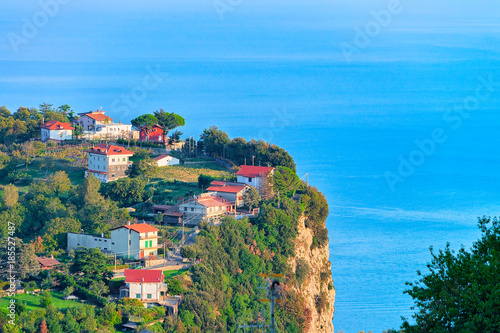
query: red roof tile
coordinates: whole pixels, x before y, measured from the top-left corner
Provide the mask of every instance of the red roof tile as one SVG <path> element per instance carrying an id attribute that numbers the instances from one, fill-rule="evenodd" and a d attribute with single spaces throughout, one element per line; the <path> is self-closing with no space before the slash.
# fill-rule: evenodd
<path id="1" fill-rule="evenodd" d="M 223 181 L 213 181 L 211 184 L 211 186 L 223 186 L 227 183 Z"/>
<path id="2" fill-rule="evenodd" d="M 253 166 L 241 165 L 239 171 L 235 174 L 240 176 L 249 177 L 257 177 L 261 176 L 266 175 L 271 172 L 274 168 L 273 167 L 269 167 Z"/>
<path id="3" fill-rule="evenodd" d="M 63 123 L 59 121 L 51 120 L 41 125 L 41 129 L 42 128 L 50 130 L 73 130 L 76 128 L 72 127 L 69 123 Z"/>
<path id="4" fill-rule="evenodd" d="M 154 158 L 154 160 L 158 161 L 164 158 L 169 157 L 170 157 L 170 155 L 164 154 L 162 155 L 161 155 L 157 157 Z"/>
<path id="5" fill-rule="evenodd" d="M 133 155 L 134 153 L 120 146 L 109 145 L 104 143 L 102 144 L 98 144 L 87 150 L 88 153 L 98 154 L 105 155 Z"/>
<path id="6" fill-rule="evenodd" d="M 44 267 L 51 267 L 59 264 L 61 263 L 57 260 L 53 258 L 40 257 L 36 257 L 37 261 Z"/>
<path id="7" fill-rule="evenodd" d="M 125 282 L 128 283 L 164 283 L 164 276 L 162 270 L 146 270 L 126 269 L 124 273 L 125 277 L 126 277 Z"/>
<path id="8" fill-rule="evenodd" d="M 233 205 L 234 205 L 234 203 L 221 197 L 217 196 L 208 196 L 204 197 L 200 197 L 194 200 L 198 203 L 206 207 L 228 206 Z"/>
<path id="9" fill-rule="evenodd" d="M 114 120 L 104 114 L 100 112 L 99 113 L 89 112 L 91 113 L 86 113 L 81 116 L 87 116 L 97 121 L 103 121 L 107 120 L 111 121 Z"/>
<path id="10" fill-rule="evenodd" d="M 207 191 L 214 192 L 233 193 L 237 193 L 241 191 L 246 187 L 244 186 L 236 186 L 233 185 L 229 186 L 209 186 L 211 187 L 207 188 Z"/>
<path id="11" fill-rule="evenodd" d="M 140 224 L 129 225 L 125 225 L 122 227 L 136 231 L 140 233 L 152 232 L 156 232 L 160 230 L 146 223 L 142 223 Z"/>

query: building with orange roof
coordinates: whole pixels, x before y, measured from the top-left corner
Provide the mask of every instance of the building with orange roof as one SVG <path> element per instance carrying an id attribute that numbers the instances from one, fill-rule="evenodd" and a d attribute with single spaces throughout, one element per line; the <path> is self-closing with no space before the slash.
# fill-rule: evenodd
<path id="1" fill-rule="evenodd" d="M 213 181 L 210 186 L 206 190 L 211 193 L 212 193 L 227 200 L 235 203 L 236 207 L 240 207 L 244 206 L 244 196 L 246 192 L 250 187 L 249 185 L 243 183 L 225 182 L 217 181 Z"/>
<path id="2" fill-rule="evenodd" d="M 105 111 L 99 110 L 93 111 L 83 113 L 79 113 L 80 117 L 79 121 L 81 126 L 82 126 L 84 131 L 94 131 L 98 125 L 109 124 L 114 120 L 109 117 L 105 115 Z"/>
<path id="3" fill-rule="evenodd" d="M 146 258 L 154 258 L 157 256 L 158 242 L 158 229 L 146 223 L 139 224 L 125 225 L 111 230 L 112 252 L 116 253 L 119 256 L 135 260 Z"/>
<path id="4" fill-rule="evenodd" d="M 126 173 L 131 163 L 128 159 L 134 155 L 134 153 L 122 147 L 108 144 L 98 144 L 87 150 L 88 158 L 88 169 L 85 173 L 86 177 L 92 174 L 97 177 L 100 181 L 105 183 L 122 178 L 127 177 Z"/>
<path id="5" fill-rule="evenodd" d="M 246 184 L 255 187 L 260 194 L 264 182 L 264 178 L 274 174 L 274 168 L 272 167 L 250 166 L 246 165 L 241 165 L 239 170 L 236 174 L 237 178 L 237 182 Z"/>
<path id="6" fill-rule="evenodd" d="M 72 140 L 72 133 L 75 128 L 71 126 L 72 125 L 68 123 L 64 123 L 55 120 L 51 120 L 39 126 L 41 127 L 41 140 L 44 142 L 50 140 L 57 141 Z"/>
<path id="7" fill-rule="evenodd" d="M 178 209 L 180 213 L 183 213 L 183 221 L 185 224 L 196 225 L 202 220 L 209 221 L 218 221 L 224 214 L 228 214 L 235 211 L 236 207 L 236 203 L 223 198 L 213 193 L 205 193 L 184 202 L 178 205 Z"/>
<path id="8" fill-rule="evenodd" d="M 145 307 L 149 307 L 161 305 L 167 298 L 167 292 L 168 288 L 166 283 L 164 283 L 165 277 L 161 270 L 144 270 L 128 269 L 124 271 L 125 279 L 125 286 L 120 289 L 120 298 L 128 297 L 131 298 L 138 299 L 143 303 Z"/>

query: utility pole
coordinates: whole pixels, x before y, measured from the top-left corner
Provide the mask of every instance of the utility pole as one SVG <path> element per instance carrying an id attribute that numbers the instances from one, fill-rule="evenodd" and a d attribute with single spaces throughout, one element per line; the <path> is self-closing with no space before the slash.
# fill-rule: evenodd
<path id="1" fill-rule="evenodd" d="M 255 156 L 253 154 L 252 156 L 252 166 L 254 166 L 254 160 Z"/>
<path id="2" fill-rule="evenodd" d="M 114 254 L 115 260 L 114 261 L 115 265 L 114 269 L 116 273 L 117 260 L 116 255 L 116 253 Z"/>

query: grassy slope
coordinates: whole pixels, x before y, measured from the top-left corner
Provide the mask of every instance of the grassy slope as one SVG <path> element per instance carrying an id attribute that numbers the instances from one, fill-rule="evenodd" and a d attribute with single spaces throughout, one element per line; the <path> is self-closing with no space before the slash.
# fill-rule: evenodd
<path id="1" fill-rule="evenodd" d="M 53 305 L 60 310 L 66 309 L 72 307 L 80 307 L 84 305 L 76 301 L 70 300 L 64 300 L 61 292 L 51 291 Z M 29 294 L 21 294 L 14 297 L 17 302 L 21 301 L 25 302 L 28 311 L 31 311 L 40 307 L 41 296 Z M 0 308 L 6 308 L 9 303 L 11 298 L 4 297 L 0 299 Z"/>

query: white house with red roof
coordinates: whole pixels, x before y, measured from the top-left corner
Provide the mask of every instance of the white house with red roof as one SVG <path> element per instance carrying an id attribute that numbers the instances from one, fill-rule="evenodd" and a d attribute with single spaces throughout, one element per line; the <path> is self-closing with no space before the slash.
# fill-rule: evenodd
<path id="1" fill-rule="evenodd" d="M 92 174 L 97 177 L 100 181 L 105 183 L 126 177 L 126 171 L 131 163 L 128 159 L 134 155 L 134 153 L 120 146 L 116 146 L 107 144 L 98 144 L 87 150 L 88 158 L 88 170 L 85 171 L 85 176 Z"/>
<path id="2" fill-rule="evenodd" d="M 218 220 L 223 215 L 232 212 L 236 209 L 236 204 L 233 202 L 219 196 L 212 192 L 213 193 L 205 193 L 177 205 L 179 212 L 183 214 L 184 223 L 189 224 L 198 224 L 202 220 L 211 221 Z"/>
<path id="3" fill-rule="evenodd" d="M 158 242 L 158 229 L 146 223 L 141 224 L 125 225 L 111 230 L 111 248 L 113 252 L 119 256 L 135 260 L 146 258 L 153 258 L 157 256 Z"/>
<path id="4" fill-rule="evenodd" d="M 180 160 L 176 158 L 166 154 L 164 154 L 159 156 L 154 158 L 154 159 L 157 163 L 159 167 L 167 166 L 178 165 L 180 162 Z"/>
<path id="5" fill-rule="evenodd" d="M 160 305 L 166 301 L 168 288 L 166 283 L 164 283 L 165 277 L 162 270 L 142 270 L 128 269 L 124 271 L 125 279 L 125 286 L 120 289 L 120 298 L 128 297 L 142 301 L 145 307 L 152 307 Z"/>
<path id="6" fill-rule="evenodd" d="M 236 174 L 238 183 L 243 183 L 254 187 L 260 192 L 261 187 L 263 183 L 264 178 L 274 174 L 274 167 L 249 166 L 245 165 L 241 165 L 239 170 Z"/>
<path id="7" fill-rule="evenodd" d="M 49 140 L 60 141 L 68 140 L 72 140 L 72 135 L 74 128 L 68 123 L 64 123 L 55 120 L 51 120 L 41 125 L 41 140 L 44 142 Z"/>
<path id="8" fill-rule="evenodd" d="M 79 121 L 81 126 L 82 126 L 84 131 L 94 131 L 97 127 L 99 125 L 107 124 L 111 124 L 113 120 L 108 116 L 105 115 L 105 111 L 99 110 L 93 111 L 83 113 L 79 113 L 80 117 Z"/>
<path id="9" fill-rule="evenodd" d="M 216 195 L 236 204 L 236 207 L 240 207 L 244 206 L 244 196 L 246 192 L 250 186 L 246 184 L 242 183 L 225 182 L 217 181 L 213 181 L 210 186 L 206 190 L 210 193 L 214 193 Z"/>

